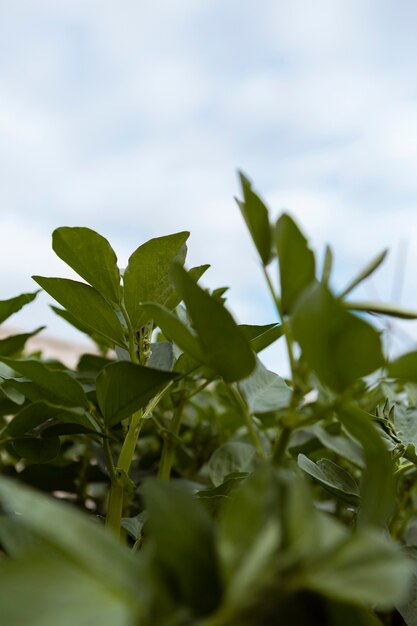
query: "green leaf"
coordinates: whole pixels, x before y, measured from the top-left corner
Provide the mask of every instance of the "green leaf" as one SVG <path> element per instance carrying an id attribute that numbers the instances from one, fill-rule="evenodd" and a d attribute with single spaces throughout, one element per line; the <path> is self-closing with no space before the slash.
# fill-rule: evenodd
<path id="1" fill-rule="evenodd" d="M 67 409 L 69 407 L 55 406 L 44 401 L 37 401 L 22 408 L 7 425 L 3 433 L 8 436 L 15 437 L 19 437 L 36 428 L 50 419 L 55 419 L 68 422 L 78 423 L 88 428 L 94 428 L 94 423 L 91 417 L 83 412 Z"/>
<path id="2" fill-rule="evenodd" d="M 417 407 L 408 407 L 401 405 L 395 405 L 393 413 L 393 423 L 395 428 L 395 432 L 400 441 L 406 448 L 410 443 L 414 446 L 417 452 Z"/>
<path id="3" fill-rule="evenodd" d="M 52 398 L 56 402 L 65 406 L 78 407 L 82 407 L 88 409 L 89 405 L 87 397 L 81 385 L 66 372 L 52 369 L 41 362 L 34 359 L 12 359 L 0 356 L 0 360 L 17 372 L 28 378 L 46 393 L 48 398 Z"/>
<path id="4" fill-rule="evenodd" d="M 389 316 L 402 319 L 417 319 L 417 312 L 394 305 L 375 302 L 344 302 L 346 308 L 357 311 Z"/>
<path id="5" fill-rule="evenodd" d="M 197 338 L 174 313 L 159 304 L 146 303 L 142 306 L 149 316 L 159 327 L 167 338 L 171 340 L 182 350 L 198 362 L 204 362 L 204 356 Z"/>
<path id="6" fill-rule="evenodd" d="M 385 249 L 362 270 L 349 284 L 338 297 L 343 298 L 347 295 L 359 284 L 364 280 L 370 276 L 382 264 L 386 257 L 388 253 L 388 249 Z"/>
<path id="7" fill-rule="evenodd" d="M 150 368 L 125 361 L 119 361 L 106 366 L 98 376 L 96 389 L 98 403 L 107 425 L 112 426 L 142 408 L 168 383 L 176 378 L 177 374 Z"/>
<path id="8" fill-rule="evenodd" d="M 243 196 L 243 201 L 236 200 L 241 211 L 253 240 L 264 265 L 266 266 L 271 260 L 271 229 L 268 214 L 268 209 L 260 198 L 253 190 L 250 181 L 241 173 L 239 173 Z"/>
<path id="9" fill-rule="evenodd" d="M 197 284 L 192 279 L 181 266 L 176 264 L 172 268 L 172 274 L 175 286 L 186 305 L 189 314 L 200 341 L 206 363 L 222 376 L 226 382 L 233 382 L 246 377 L 252 372 L 256 364 L 254 355 L 249 343 L 225 307 Z"/>
<path id="10" fill-rule="evenodd" d="M 314 478 L 326 489 L 340 498 L 351 504 L 357 505 L 359 501 L 359 490 L 356 482 L 350 474 L 340 466 L 328 459 L 321 459 L 316 462 L 311 461 L 308 457 L 303 454 L 298 454 L 298 466 L 305 472 Z"/>
<path id="11" fill-rule="evenodd" d="M 258 358 L 256 367 L 253 373 L 238 384 L 240 391 L 244 397 L 251 413 L 264 413 L 281 409 L 286 408 L 289 404 L 293 392 L 279 375 L 271 371 L 267 370 Z"/>
<path id="12" fill-rule="evenodd" d="M 175 597 L 192 610 L 195 615 L 205 615 L 214 610 L 220 602 L 220 582 L 214 540 L 214 526 L 204 507 L 182 488 L 154 479 L 149 479 L 145 483 L 143 490 L 149 518 L 148 524 L 157 560 L 171 580 Z"/>
<path id="13" fill-rule="evenodd" d="M 93 230 L 83 227 L 61 227 L 54 231 L 52 237 L 52 247 L 56 254 L 104 297 L 114 304 L 118 305 L 120 301 L 120 274 L 117 264 L 116 254 L 106 239 Z"/>
<path id="14" fill-rule="evenodd" d="M 290 320 L 294 337 L 300 345 L 305 359 L 309 365 L 317 374 L 322 382 L 338 392 L 345 391 L 355 380 L 373 372 L 384 364 L 384 358 L 382 353 L 380 335 L 371 325 L 347 311 L 339 301 L 335 299 L 327 288 L 319 283 L 313 283 L 302 295 L 297 302 Z"/>
<path id="15" fill-rule="evenodd" d="M 59 437 L 49 437 L 45 438 L 41 437 L 33 438 L 27 438 L 15 439 L 13 442 L 13 446 L 16 452 L 19 456 L 28 460 L 33 463 L 41 464 L 42 463 L 47 463 L 55 459 L 59 454 L 61 445 Z"/>
<path id="16" fill-rule="evenodd" d="M 189 236 L 187 231 L 152 239 L 139 247 L 130 257 L 128 264 L 123 276 L 125 304 L 132 326 L 135 331 L 144 326 L 149 319 L 148 315 L 141 307 L 142 302 L 151 302 L 166 306 L 172 301 L 174 290 L 169 275 L 169 267 L 174 260 L 184 264 L 186 253 L 185 243 Z M 174 299 L 173 308 L 178 304 L 178 300 Z"/>
<path id="17" fill-rule="evenodd" d="M 208 463 L 207 468 L 210 478 L 214 486 L 217 487 L 222 484 L 229 475 L 239 473 L 249 473 L 254 470 L 256 463 L 256 450 L 252 445 L 238 441 L 230 441 L 215 449 Z"/>
<path id="18" fill-rule="evenodd" d="M 172 342 L 164 342 L 151 343 L 151 355 L 148 362 L 148 367 L 155 369 L 159 369 L 165 371 L 172 371 L 175 359 L 174 351 Z"/>
<path id="19" fill-rule="evenodd" d="M 25 293 L 10 299 L 0 301 L 0 324 L 2 323 L 12 315 L 20 310 L 24 306 L 34 300 L 39 292 L 39 290 L 34 292 L 29 293 Z"/>
<path id="20" fill-rule="evenodd" d="M 114 342 L 106 338 L 101 335 L 94 332 L 95 331 L 81 322 L 70 313 L 66 310 L 52 305 L 49 306 L 54 312 L 56 314 L 67 322 L 72 326 L 89 337 L 100 347 L 106 349 L 110 349 L 114 347 Z"/>
<path id="21" fill-rule="evenodd" d="M 11 356 L 22 351 L 26 343 L 29 339 L 37 334 L 42 331 L 46 327 L 42 326 L 30 333 L 26 333 L 10 336 L 0 340 L 0 356 Z"/>
<path id="22" fill-rule="evenodd" d="M 401 356 L 389 364 L 387 368 L 388 374 L 391 377 L 399 379 L 404 379 L 411 382 L 417 383 L 417 351 L 413 351 L 405 354 Z"/>
<path id="23" fill-rule="evenodd" d="M 348 460 L 353 464 L 362 469 L 365 467 L 364 455 L 362 447 L 357 442 L 346 435 L 343 431 L 340 435 L 336 435 L 329 432 L 324 428 L 318 424 L 316 424 L 310 429 L 322 444 L 325 447 Z"/>
<path id="24" fill-rule="evenodd" d="M 395 501 L 395 484 L 393 470 L 393 463 L 390 454 L 373 422 L 373 417 L 362 410 L 353 405 L 340 408 L 336 415 L 347 431 L 363 446 L 366 468 L 363 474 L 360 488 L 361 500 L 361 507 L 359 511 L 359 525 L 367 525 L 384 526 L 391 516 Z"/>
<path id="25" fill-rule="evenodd" d="M 375 607 L 382 610 L 392 608 L 394 604 L 404 599 L 407 593 L 411 570 L 410 564 L 407 559 L 396 545 L 377 532 L 369 529 L 360 531 L 346 539 L 344 543 L 338 546 L 326 556 L 319 559 L 302 576 L 302 580 L 305 587 L 318 592 L 340 600 Z"/>
<path id="26" fill-rule="evenodd" d="M 97 333 L 101 335 L 120 346 L 126 347 L 126 343 L 123 328 L 118 318 L 116 313 L 110 305 L 97 290 L 86 284 L 68 279 L 42 277 L 38 276 L 33 276 L 33 278 L 39 285 L 81 323 Z"/>
<path id="27" fill-rule="evenodd" d="M 333 253 L 331 247 L 328 245 L 326 245 L 324 261 L 323 266 L 321 282 L 326 286 L 328 286 L 333 266 Z"/>
<path id="28" fill-rule="evenodd" d="M 282 326 L 275 323 L 261 326 L 251 325 L 239 325 L 240 330 L 242 331 L 246 338 L 250 343 L 253 350 L 258 353 L 273 343 L 283 335 Z"/>
<path id="29" fill-rule="evenodd" d="M 307 240 L 301 232 L 298 227 L 290 216 L 284 213 L 277 221 L 275 231 L 275 243 L 277 250 L 279 264 L 279 268 L 281 291 L 281 301 L 283 313 L 289 313 L 294 306 L 297 299 L 305 288 L 311 284 L 315 278 L 315 260 L 313 252 L 309 249 Z"/>

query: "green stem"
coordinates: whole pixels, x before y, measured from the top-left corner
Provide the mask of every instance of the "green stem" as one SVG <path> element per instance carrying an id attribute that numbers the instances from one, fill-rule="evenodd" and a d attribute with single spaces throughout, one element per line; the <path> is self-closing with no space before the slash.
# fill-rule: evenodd
<path id="1" fill-rule="evenodd" d="M 273 458 L 275 463 L 279 465 L 281 464 L 284 458 L 287 447 L 291 437 L 293 431 L 290 427 L 284 426 L 281 432 L 274 451 L 273 452 Z"/>
<path id="2" fill-rule="evenodd" d="M 182 399 L 177 406 L 174 412 L 170 425 L 169 433 L 165 436 L 160 462 L 158 474 L 159 478 L 163 480 L 169 480 L 174 460 L 174 456 L 176 444 L 176 439 L 179 434 L 183 410 L 185 402 Z"/>
<path id="3" fill-rule="evenodd" d="M 246 425 L 250 437 L 253 444 L 259 455 L 262 459 L 266 459 L 266 454 L 263 447 L 258 434 L 257 430 L 254 425 L 252 417 L 245 402 L 240 394 L 232 384 L 227 384 L 227 387 L 231 396 L 235 400 L 238 405 L 240 409 Z"/>

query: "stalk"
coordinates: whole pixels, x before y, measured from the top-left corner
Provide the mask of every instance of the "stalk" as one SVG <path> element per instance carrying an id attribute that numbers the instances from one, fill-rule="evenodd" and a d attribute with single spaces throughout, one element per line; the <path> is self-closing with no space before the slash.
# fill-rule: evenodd
<path id="1" fill-rule="evenodd" d="M 262 459 L 266 459 L 266 455 L 258 434 L 253 422 L 252 416 L 249 411 L 247 406 L 240 394 L 232 384 L 228 384 L 227 387 L 231 396 L 235 401 L 238 405 L 240 409 L 246 425 L 252 443 L 257 451 L 259 455 Z"/>
<path id="2" fill-rule="evenodd" d="M 175 410 L 170 425 L 169 434 L 165 437 L 159 466 L 158 477 L 163 480 L 169 480 L 174 460 L 175 446 L 175 439 L 179 434 L 183 410 L 185 402 L 184 400 L 180 401 Z"/>

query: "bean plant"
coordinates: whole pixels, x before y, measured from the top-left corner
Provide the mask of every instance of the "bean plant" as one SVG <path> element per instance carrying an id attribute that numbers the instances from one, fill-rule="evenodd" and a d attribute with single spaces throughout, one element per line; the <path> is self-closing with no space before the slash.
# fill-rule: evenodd
<path id="1" fill-rule="evenodd" d="M 396 306 L 355 300 L 351 293 L 383 263 L 386 250 L 357 274 L 347 286 L 335 285 L 332 248 L 327 246 L 321 268 L 303 232 L 286 212 L 273 224 L 266 206 L 242 173 L 239 207 L 258 254 L 260 280 L 264 280 L 277 314 L 267 325 L 237 324 L 226 304 L 226 288 L 204 289 L 206 266 L 191 267 L 186 263 L 188 231 L 159 236 L 137 247 L 123 271 L 108 240 L 85 227 L 60 227 L 52 235 L 52 249 L 79 276 L 79 280 L 34 275 L 38 290 L 0 302 L 0 324 L 35 299 L 41 289 L 54 299 L 53 312 L 93 340 L 96 349 L 82 355 L 74 369 L 55 359 L 47 359 L 25 348 L 27 340 L 41 329 L 0 340 L 0 623 L 9 626 L 313 626 L 417 626 L 417 350 L 389 359 L 384 334 L 385 316 L 416 320 L 417 313 Z M 259 354 L 285 345 L 291 375 L 283 377 L 267 368 Z"/>

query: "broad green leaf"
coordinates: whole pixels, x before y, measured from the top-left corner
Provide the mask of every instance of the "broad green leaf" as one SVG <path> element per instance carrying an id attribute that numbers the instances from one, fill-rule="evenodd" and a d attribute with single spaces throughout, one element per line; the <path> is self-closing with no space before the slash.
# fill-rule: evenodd
<path id="1" fill-rule="evenodd" d="M 49 306 L 54 312 L 56 314 L 67 322 L 75 328 L 89 337 L 100 347 L 106 349 L 110 349 L 114 347 L 114 342 L 101 335 L 94 332 L 95 331 L 81 322 L 75 317 L 65 309 L 51 305 Z"/>
<path id="2" fill-rule="evenodd" d="M 162 331 L 167 338 L 171 340 L 182 350 L 198 362 L 204 362 L 204 356 L 197 338 L 174 313 L 159 304 L 146 303 L 142 306 L 149 316 Z"/>
<path id="3" fill-rule="evenodd" d="M 388 249 L 385 249 L 362 270 L 349 284 L 338 297 L 343 298 L 347 295 L 359 284 L 364 280 L 370 276 L 382 264 L 386 257 L 388 253 Z"/>
<path id="4" fill-rule="evenodd" d="M 45 438 L 41 437 L 33 438 L 27 438 L 15 439 L 13 442 L 13 446 L 16 452 L 19 456 L 28 460 L 33 463 L 48 463 L 57 457 L 60 451 L 61 446 L 59 437 L 49 437 Z"/>
<path id="5" fill-rule="evenodd" d="M 357 379 L 367 375 L 381 367 L 384 363 L 381 345 L 380 333 L 363 320 L 348 312 L 340 302 L 334 298 L 328 289 L 319 283 L 313 283 L 300 297 L 293 311 L 290 321 L 294 337 L 301 347 L 303 355 L 308 364 L 317 374 L 322 382 L 341 393 Z"/>
<path id="6" fill-rule="evenodd" d="M 362 469 L 365 467 L 364 455 L 362 447 L 354 440 L 349 437 L 344 433 L 337 435 L 330 433 L 324 428 L 317 424 L 310 429 L 323 445 L 325 447 L 348 460 L 353 464 Z"/>
<path id="7" fill-rule="evenodd" d="M 95 231 L 84 227 L 61 227 L 54 231 L 52 237 L 52 246 L 55 253 L 103 296 L 114 304 L 119 305 L 120 299 L 120 274 L 117 264 L 116 254 L 106 239 Z"/>
<path id="8" fill-rule="evenodd" d="M 142 408 L 168 383 L 176 378 L 177 374 L 150 368 L 125 361 L 119 361 L 106 366 L 97 377 L 97 398 L 100 409 L 108 426 L 112 426 Z"/>
<path id="9" fill-rule="evenodd" d="M 314 255 L 308 246 L 307 240 L 301 232 L 298 227 L 290 216 L 284 213 L 277 221 L 275 231 L 275 243 L 278 256 L 281 291 L 281 302 L 284 315 L 289 312 L 294 306 L 298 298 L 305 288 L 309 286 L 315 279 L 315 260 Z"/>
<path id="10" fill-rule="evenodd" d="M 172 342 L 164 342 L 151 343 L 151 353 L 148 364 L 150 368 L 158 369 L 166 371 L 172 371 L 175 359 L 174 351 Z"/>
<path id="11" fill-rule="evenodd" d="M 314 478 L 326 489 L 337 496 L 351 504 L 358 504 L 359 500 L 359 490 L 355 480 L 349 473 L 340 466 L 328 459 L 321 459 L 316 462 L 311 461 L 308 457 L 303 454 L 298 454 L 298 466 L 305 472 Z"/>
<path id="12" fill-rule="evenodd" d="M 0 324 L 2 323 L 12 315 L 20 310 L 24 306 L 34 300 L 39 292 L 39 290 L 34 292 L 29 293 L 25 293 L 10 299 L 0 301 Z"/>
<path id="13" fill-rule="evenodd" d="M 214 539 L 214 525 L 203 506 L 182 488 L 154 479 L 146 481 L 143 489 L 146 507 L 149 515 L 148 525 L 157 559 L 176 589 L 176 597 L 192 610 L 195 615 L 204 615 L 213 611 L 220 602 L 220 581 Z"/>
<path id="14" fill-rule="evenodd" d="M 38 401 L 23 407 L 13 418 L 7 425 L 4 434 L 13 437 L 19 437 L 36 428 L 50 419 L 54 418 L 58 420 L 67 422 L 78 423 L 88 428 L 94 428 L 94 423 L 91 417 L 84 412 L 81 412 L 75 409 L 72 410 L 67 407 L 57 406 L 49 404 L 45 401 Z"/>
<path id="15" fill-rule="evenodd" d="M 0 356 L 11 356 L 22 351 L 26 343 L 29 339 L 37 334 L 42 331 L 45 327 L 43 326 L 38 328 L 34 331 L 30 333 L 26 333 L 10 336 L 0 340 Z"/>
<path id="16" fill-rule="evenodd" d="M 68 279 L 42 277 L 38 276 L 33 276 L 33 278 L 40 286 L 72 315 L 84 325 L 88 327 L 93 331 L 105 337 L 114 343 L 126 348 L 126 343 L 123 328 L 118 318 L 116 313 L 111 306 L 97 290 L 86 284 Z"/>
<path id="17" fill-rule="evenodd" d="M 361 530 L 347 538 L 343 544 L 338 546 L 326 556 L 321 558 L 301 575 L 302 580 L 305 587 L 343 601 L 376 607 L 381 610 L 393 608 L 394 604 L 404 599 L 407 593 L 411 571 L 410 563 L 395 544 L 387 539 L 377 531 L 369 530 Z"/>
<path id="18" fill-rule="evenodd" d="M 405 354 L 401 356 L 392 362 L 388 364 L 387 370 L 390 377 L 401 379 L 404 379 L 411 382 L 417 383 L 417 351 L 413 351 Z"/>
<path id="19" fill-rule="evenodd" d="M 188 270 L 188 273 L 193 279 L 196 282 L 204 275 L 207 270 L 211 267 L 210 264 L 202 264 L 204 265 L 196 266 Z"/>
<path id="20" fill-rule="evenodd" d="M 273 343 L 283 335 L 282 326 L 275 323 L 262 326 L 248 325 L 239 325 L 240 329 L 249 341 L 253 350 L 258 353 Z"/>
<path id="21" fill-rule="evenodd" d="M 72 506 L 41 494 L 11 479 L 0 477 L 0 503 L 2 510 L 50 545 L 53 549 L 58 551 L 70 562 L 75 564 L 80 568 L 79 572 L 84 571 L 106 586 L 108 590 L 122 597 L 130 597 L 132 602 L 138 595 L 138 567 L 136 561 L 124 547 L 120 545 L 116 538 L 99 524 L 77 510 Z"/>
<path id="22" fill-rule="evenodd" d="M 197 491 L 195 495 L 204 505 L 211 515 L 217 516 L 227 501 L 229 501 L 232 493 L 241 483 L 245 479 L 247 475 L 246 473 L 236 473 L 231 475 L 221 484 L 214 488 Z"/>
<path id="23" fill-rule="evenodd" d="M 238 383 L 239 389 L 245 399 L 251 413 L 264 413 L 281 409 L 286 408 L 289 404 L 293 392 L 279 375 L 265 368 L 261 361 L 257 359 L 256 367 L 252 374 Z"/>
<path id="24" fill-rule="evenodd" d="M 363 446 L 366 468 L 363 473 L 360 489 L 361 501 L 361 507 L 359 511 L 359 524 L 366 525 L 384 526 L 389 519 L 395 503 L 395 486 L 393 470 L 393 464 L 390 453 L 373 422 L 373 417 L 354 405 L 342 407 L 337 412 L 337 416 L 347 431 Z"/>
<path id="25" fill-rule="evenodd" d="M 55 370 L 51 369 L 43 363 L 34 359 L 12 359 L 4 357 L 0 357 L 1 361 L 5 363 L 14 370 L 26 377 L 47 393 L 48 398 L 52 398 L 56 402 L 65 406 L 78 407 L 82 407 L 88 409 L 89 405 L 87 397 L 81 385 L 74 378 L 64 371 Z"/>
<path id="26" fill-rule="evenodd" d="M 210 478 L 214 486 L 217 487 L 222 484 L 229 475 L 237 473 L 249 473 L 254 470 L 256 463 L 256 450 L 252 445 L 238 441 L 230 441 L 215 449 L 208 463 L 207 468 Z"/>
<path id="27" fill-rule="evenodd" d="M 417 452 L 417 407 L 407 407 L 400 404 L 394 406 L 393 417 L 393 422 L 395 429 L 395 433 L 402 444 L 407 447 L 407 445 L 412 444 Z"/>
<path id="28" fill-rule="evenodd" d="M 23 559 L 13 560 L 3 559 L 0 568 L 0 584 L 2 591 L 0 599 L 0 614 L 5 625 L 11 626 L 89 626 L 96 624 L 102 626 L 124 626 L 135 623 L 136 612 L 131 603 L 123 594 L 115 592 L 102 581 L 98 581 L 91 575 L 78 567 L 69 558 L 65 559 L 58 553 L 49 554 L 42 551 L 33 552 Z"/>
<path id="29" fill-rule="evenodd" d="M 410 310 L 396 305 L 387 304 L 375 302 L 352 302 L 348 301 L 344 303 L 347 309 L 358 311 L 390 316 L 402 319 L 417 319 L 417 311 Z"/>
<path id="30" fill-rule="evenodd" d="M 139 247 L 129 258 L 128 265 L 123 276 L 125 304 L 133 329 L 137 330 L 145 325 L 149 318 L 145 311 L 141 307 L 142 302 L 152 302 L 166 306 L 172 298 L 174 291 L 169 275 L 169 267 L 174 260 L 184 264 L 186 253 L 185 243 L 189 236 L 187 231 L 152 239 Z"/>
<path id="31" fill-rule="evenodd" d="M 192 280 L 187 273 L 179 264 L 172 266 L 172 274 L 175 286 L 186 305 L 189 314 L 200 341 L 206 363 L 224 378 L 226 382 L 233 382 L 246 377 L 252 372 L 256 364 L 254 354 L 249 343 L 225 307 Z"/>
<path id="32" fill-rule="evenodd" d="M 243 201 L 236 200 L 240 209 L 252 238 L 265 267 L 271 260 L 271 227 L 269 222 L 268 209 L 260 198 L 253 190 L 250 181 L 241 173 L 239 173 L 243 196 Z"/>

